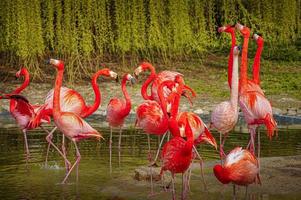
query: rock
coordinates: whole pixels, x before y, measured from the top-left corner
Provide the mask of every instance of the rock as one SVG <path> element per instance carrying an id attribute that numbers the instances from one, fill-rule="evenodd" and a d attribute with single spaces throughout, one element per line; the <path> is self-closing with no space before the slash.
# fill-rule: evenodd
<path id="1" fill-rule="evenodd" d="M 151 168 L 146 166 L 142 166 L 136 169 L 135 168 L 135 172 L 134 179 L 140 181 L 144 180 L 146 181 L 150 181 L 151 171 L 153 176 L 152 177 L 153 181 L 159 181 L 161 180 L 160 176 L 160 172 L 161 168 L 159 167 L 153 167 Z"/>
<path id="2" fill-rule="evenodd" d="M 281 109 L 274 107 L 272 107 L 273 114 L 279 115 L 283 114 L 283 111 Z"/>
<path id="3" fill-rule="evenodd" d="M 200 108 L 196 110 L 194 110 L 194 113 L 199 114 L 197 115 L 204 114 L 204 111 Z"/>

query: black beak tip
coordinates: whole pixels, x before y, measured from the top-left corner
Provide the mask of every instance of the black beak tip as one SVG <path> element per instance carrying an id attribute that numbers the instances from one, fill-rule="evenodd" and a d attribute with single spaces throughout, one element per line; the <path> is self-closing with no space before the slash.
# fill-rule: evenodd
<path id="1" fill-rule="evenodd" d="M 136 79 L 134 78 L 131 79 L 131 84 L 135 84 L 136 83 Z"/>

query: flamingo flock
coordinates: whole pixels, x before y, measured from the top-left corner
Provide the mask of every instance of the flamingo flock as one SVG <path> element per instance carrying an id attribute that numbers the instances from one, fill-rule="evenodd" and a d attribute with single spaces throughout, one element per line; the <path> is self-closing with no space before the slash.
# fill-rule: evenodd
<path id="1" fill-rule="evenodd" d="M 230 184 L 247 186 L 255 182 L 260 183 L 260 137 L 258 133 L 258 143 L 257 154 L 255 147 L 256 130 L 259 125 L 264 125 L 267 130 L 267 134 L 270 139 L 277 133 L 277 123 L 273 118 L 271 105 L 260 86 L 260 59 L 264 41 L 262 37 L 256 34 L 253 35 L 257 48 L 253 66 L 253 78 L 249 79 L 247 73 L 248 69 L 247 56 L 250 29 L 238 23 L 234 26 L 229 25 L 218 28 L 219 33 L 230 33 L 232 41 L 228 63 L 228 82 L 230 90 L 230 100 L 222 102 L 216 106 L 211 115 L 210 125 L 208 127 L 197 114 L 187 111 L 180 111 L 181 98 L 185 96 L 192 105 L 196 94 L 192 88 L 185 84 L 184 77 L 181 73 L 170 71 L 164 71 L 157 73 L 154 66 L 148 62 L 142 62 L 134 71 L 134 76 L 127 74 L 122 76 L 121 89 L 124 99 L 113 98 L 108 102 L 106 120 L 110 128 L 109 152 L 110 156 L 110 174 L 112 170 L 112 136 L 114 127 L 119 129 L 119 137 L 118 146 L 119 154 L 118 158 L 120 163 L 122 129 L 125 120 L 132 108 L 131 97 L 127 90 L 127 82 L 134 84 L 141 73 L 148 70 L 150 74 L 141 86 L 141 95 L 144 100 L 136 109 L 136 118 L 135 127 L 141 128 L 148 138 L 149 148 L 149 154 L 148 158 L 151 177 L 151 194 L 153 194 L 152 177 L 152 167 L 157 165 L 157 160 L 161 160 L 161 170 L 160 175 L 163 179 L 166 170 L 172 174 L 172 199 L 176 199 L 175 180 L 175 174 L 182 173 L 182 190 L 181 199 L 187 199 L 192 163 L 197 158 L 200 162 L 203 182 L 206 187 L 202 169 L 203 160 L 196 147 L 201 144 L 206 143 L 217 149 L 217 143 L 209 129 L 216 129 L 220 134 L 219 152 L 221 163 L 214 166 L 213 171 L 218 181 L 224 184 Z M 67 171 L 62 183 L 66 183 L 73 169 L 79 166 L 81 155 L 77 143 L 81 140 L 88 138 L 103 139 L 103 135 L 84 120 L 98 109 L 101 104 L 101 94 L 97 82 L 98 76 L 104 76 L 118 81 L 117 73 L 107 68 L 100 69 L 92 77 L 91 83 L 95 96 L 93 105 L 87 105 L 83 97 L 75 90 L 63 87 L 64 62 L 60 60 L 50 59 L 49 64 L 53 66 L 57 73 L 54 84 L 54 89 L 49 91 L 43 105 L 33 105 L 21 93 L 29 84 L 29 73 L 24 67 L 15 74 L 17 78 L 24 76 L 24 81 L 22 85 L 10 93 L 1 95 L 0 99 L 8 99 L 10 103 L 10 112 L 23 133 L 27 160 L 29 159 L 30 153 L 27 141 L 27 131 L 36 128 L 42 128 L 47 134 L 46 138 L 48 145 L 45 164 L 47 164 L 49 147 L 53 146 L 62 157 Z M 249 144 L 246 148 L 236 147 L 227 154 L 224 150 L 226 138 L 237 123 L 239 111 L 239 106 L 247 123 L 250 136 Z M 76 159 L 72 165 L 67 157 L 65 147 L 65 137 L 72 141 L 75 147 Z M 152 157 L 150 149 L 150 135 L 162 136 L 155 158 Z M 53 133 L 57 128 L 63 136 L 61 148 L 52 142 Z M 242 48 L 237 46 L 235 33 L 236 29 L 243 36 Z M 55 127 L 51 132 L 43 127 L 43 123 L 51 123 L 52 118 Z M 242 51 L 240 69 L 239 73 L 239 55 Z M 164 143 L 165 135 L 169 135 L 166 142 Z"/>

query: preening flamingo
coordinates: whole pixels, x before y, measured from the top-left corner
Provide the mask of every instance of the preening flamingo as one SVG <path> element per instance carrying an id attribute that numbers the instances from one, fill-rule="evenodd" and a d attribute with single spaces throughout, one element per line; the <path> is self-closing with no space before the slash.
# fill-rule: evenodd
<path id="1" fill-rule="evenodd" d="M 263 40 L 258 40 L 259 36 L 257 38 L 258 43 L 258 47 L 255 58 L 255 62 L 253 70 L 256 70 L 252 73 L 256 76 L 252 80 L 248 80 L 247 75 L 247 54 L 248 42 L 250 34 L 250 29 L 237 23 L 236 28 L 240 31 L 244 38 L 242 53 L 241 68 L 240 74 L 239 93 L 239 104 L 243 112 L 246 123 L 247 122 L 251 138 L 249 144 L 251 152 L 254 153 L 255 149 L 254 145 L 254 141 L 256 136 L 256 129 L 258 125 L 262 124 L 266 125 L 268 137 L 271 139 L 275 132 L 276 132 L 277 124 L 273 117 L 271 104 L 266 98 L 263 93 L 260 87 L 257 83 L 259 83 L 259 65 L 260 55 L 262 50 Z M 260 149 L 260 143 L 259 146 Z"/>
<path id="2" fill-rule="evenodd" d="M 83 118 L 87 117 L 94 113 L 99 107 L 101 103 L 101 93 L 97 81 L 98 77 L 101 76 L 109 77 L 115 80 L 118 80 L 118 74 L 108 68 L 104 68 L 99 70 L 92 76 L 91 83 L 95 96 L 94 102 L 91 106 L 86 104 L 84 99 L 77 91 L 65 87 L 61 87 L 60 100 L 60 104 L 62 112 L 71 112 L 76 114 Z M 48 115 L 52 115 L 53 105 L 53 99 L 54 91 L 53 89 L 48 92 L 46 99 L 45 98 L 46 111 L 43 111 Z M 56 128 L 56 127 L 49 133 L 48 137 L 51 141 L 52 135 Z M 64 135 L 63 134 L 62 150 L 65 155 Z M 48 144 L 47 152 L 46 157 L 46 164 L 47 166 L 47 161 L 50 144 Z M 61 61 L 62 65 L 65 64 Z"/>
<path id="3" fill-rule="evenodd" d="M 147 62 L 142 62 L 135 70 L 135 76 L 138 77 L 141 72 L 148 70 L 150 70 L 150 74 L 148 78 L 144 83 L 141 88 L 141 93 L 142 97 L 146 100 L 154 100 L 160 103 L 160 100 L 158 94 L 158 88 L 160 84 L 164 81 L 169 80 L 174 81 L 176 76 L 183 76 L 183 75 L 177 72 L 169 71 L 163 71 L 157 74 L 156 73 L 155 68 L 151 63 Z M 191 98 L 187 92 L 189 91 L 191 93 L 192 97 L 196 97 L 196 93 L 191 88 L 186 85 L 185 84 L 185 88 L 183 91 L 182 95 L 188 98 L 188 99 L 192 104 Z M 164 96 L 167 97 L 170 92 L 170 91 L 166 86 L 164 89 Z M 148 95 L 147 89 L 151 84 L 151 95 Z"/>
<path id="4" fill-rule="evenodd" d="M 26 152 L 26 158 L 28 159 L 30 154 L 28 146 L 27 135 L 27 130 L 33 129 L 38 127 L 40 126 L 42 122 L 50 122 L 50 116 L 48 115 L 43 115 L 43 117 L 38 117 L 36 116 L 40 116 L 43 111 L 44 113 L 45 106 L 31 105 L 26 98 L 20 98 L 19 94 L 29 85 L 30 78 L 29 73 L 25 67 L 23 67 L 16 73 L 16 77 L 18 78 L 22 76 L 24 76 L 24 81 L 21 86 L 15 89 L 11 94 L 7 94 L 0 97 L 1 100 L 1 98 L 6 99 L 10 99 L 10 112 L 11 114 L 15 119 L 22 131 L 24 136 L 24 140 Z"/>
<path id="5" fill-rule="evenodd" d="M 247 150 L 240 147 L 237 147 L 234 149 L 226 156 L 225 161 L 223 165 L 215 165 L 213 170 L 216 177 L 222 184 L 227 184 L 231 182 L 234 184 L 234 196 L 235 194 L 235 184 L 238 185 L 242 185 L 247 187 L 248 185 L 254 183 L 258 178 L 258 180 L 260 184 L 259 171 L 259 167 L 257 159 L 251 152 Z"/>
<path id="6" fill-rule="evenodd" d="M 187 120 L 185 127 L 185 133 L 187 137 L 187 140 L 186 140 L 179 136 L 174 137 L 163 146 L 162 155 L 162 165 L 160 175 L 162 176 L 165 170 L 166 171 L 170 171 L 172 175 L 172 198 L 176 200 L 175 194 L 174 181 L 174 177 L 176 173 L 181 173 L 183 174 L 182 179 L 183 184 L 182 193 L 182 199 L 185 199 L 186 191 L 187 179 L 184 183 L 184 174 L 190 166 L 193 156 L 192 150 L 194 142 L 193 134 L 190 125 Z M 179 133 L 174 133 L 175 136 Z"/>
<path id="7" fill-rule="evenodd" d="M 124 123 L 125 118 L 127 117 L 130 112 L 131 108 L 131 100 L 126 88 L 126 84 L 128 81 L 132 84 L 133 84 L 135 83 L 135 79 L 129 74 L 125 74 L 122 79 L 121 88 L 125 99 L 121 99 L 115 98 L 111 99 L 107 107 L 107 116 L 106 120 L 107 120 L 110 126 L 110 139 L 109 143 L 110 155 L 110 173 L 112 170 L 112 161 L 111 163 L 112 157 L 112 128 L 115 127 L 120 127 L 119 136 L 118 148 L 119 154 L 119 158 L 118 156 L 119 162 L 119 167 L 120 165 L 121 137 L 122 131 L 122 127 Z"/>
<path id="8" fill-rule="evenodd" d="M 234 55 L 232 59 L 233 59 L 232 75 L 230 89 L 231 87 L 231 94 L 230 99 L 229 101 L 225 101 L 217 105 L 214 109 L 211 115 L 211 126 L 215 128 L 220 134 L 220 154 L 221 160 L 225 155 L 225 154 L 223 150 L 224 143 L 226 138 L 228 134 L 235 126 L 237 122 L 238 116 L 238 59 L 239 51 L 240 51 L 239 47 L 235 46 L 233 49 L 232 55 Z M 222 139 L 222 135 L 224 135 L 223 141 Z"/>
<path id="9" fill-rule="evenodd" d="M 82 139 L 93 137 L 99 140 L 99 139 L 103 138 L 99 132 L 91 127 L 91 126 L 78 115 L 74 113 L 70 112 L 65 112 L 61 110 L 60 97 L 60 91 L 62 84 L 63 74 L 64 70 L 64 66 L 63 62 L 55 59 L 50 59 L 50 63 L 57 69 L 57 73 L 54 90 L 53 105 L 53 116 L 54 122 L 58 129 L 68 138 L 73 141 L 75 146 L 77 159 L 76 160 L 66 175 L 62 183 L 65 183 L 70 174 L 76 165 L 80 165 L 79 164 L 81 157 L 80 153 L 77 146 L 76 142 Z M 47 141 L 58 150 L 63 157 L 68 164 L 69 162 L 67 159 L 52 142 L 51 140 Z"/>

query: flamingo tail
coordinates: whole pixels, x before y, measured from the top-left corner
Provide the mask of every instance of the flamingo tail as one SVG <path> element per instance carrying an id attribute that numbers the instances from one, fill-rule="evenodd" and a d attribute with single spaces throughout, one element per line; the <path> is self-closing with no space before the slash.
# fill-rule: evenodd
<path id="1" fill-rule="evenodd" d="M 264 123 L 267 129 L 267 134 L 270 140 L 274 135 L 276 133 L 277 136 L 277 123 L 274 119 L 273 116 L 272 116 L 269 114 L 267 114 L 264 119 Z"/>

